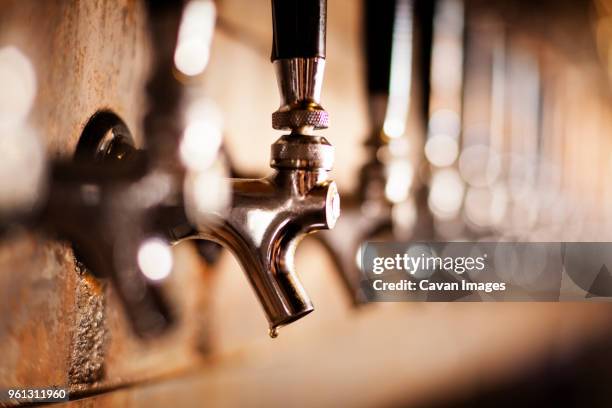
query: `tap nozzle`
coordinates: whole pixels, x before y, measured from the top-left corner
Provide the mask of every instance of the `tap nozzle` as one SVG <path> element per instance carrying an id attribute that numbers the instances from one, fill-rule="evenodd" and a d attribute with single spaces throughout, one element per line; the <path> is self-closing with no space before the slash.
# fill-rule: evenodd
<path id="1" fill-rule="evenodd" d="M 333 228 L 339 216 L 340 206 L 338 191 L 335 183 L 326 176 L 333 162 L 333 148 L 323 137 L 293 134 L 283 136 L 271 146 L 271 165 L 276 171 L 264 179 L 231 179 L 233 195 L 231 207 L 226 215 L 215 220 L 211 216 L 209 222 L 190 231 L 183 228 L 176 228 L 171 231 L 171 239 L 175 241 L 192 238 L 213 240 L 230 249 L 240 262 L 263 308 L 270 326 L 270 335 L 275 338 L 278 328 L 299 319 L 312 311 L 313 306 L 294 269 L 294 253 L 299 242 L 308 234 L 318 230 Z M 173 220 L 172 225 L 180 226 L 186 224 Z"/>

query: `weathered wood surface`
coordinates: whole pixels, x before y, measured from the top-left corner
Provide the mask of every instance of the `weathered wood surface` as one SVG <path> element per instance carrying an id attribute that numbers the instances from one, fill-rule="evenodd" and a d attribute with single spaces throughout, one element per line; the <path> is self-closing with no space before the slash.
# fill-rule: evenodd
<path id="1" fill-rule="evenodd" d="M 40 236 L 21 234 L 0 245 L 0 347 L 3 355 L 0 371 L 0 386 L 28 386 L 60 385 L 81 389 L 112 386 L 141 380 L 188 367 L 200 356 L 199 348 L 206 347 L 205 270 L 189 245 L 176 248 L 177 272 L 171 283 L 180 313 L 189 317 L 190 324 L 183 324 L 168 338 L 145 345 L 133 338 L 112 290 L 75 267 L 71 250 L 65 244 L 49 241 Z M 144 109 L 142 89 L 146 78 L 149 46 L 147 42 L 143 3 L 134 1 L 5 1 L 0 4 L 0 46 L 16 46 L 29 58 L 35 69 L 38 86 L 31 121 L 44 139 L 50 156 L 70 156 L 89 117 L 100 109 L 111 109 L 125 120 L 138 141 L 142 140 L 140 124 Z"/>

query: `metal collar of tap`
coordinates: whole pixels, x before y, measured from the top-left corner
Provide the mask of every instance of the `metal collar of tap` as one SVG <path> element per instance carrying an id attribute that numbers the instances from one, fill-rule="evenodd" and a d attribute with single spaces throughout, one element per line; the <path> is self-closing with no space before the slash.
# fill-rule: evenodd
<path id="1" fill-rule="evenodd" d="M 278 169 L 323 170 L 328 171 L 332 169 L 334 157 L 334 148 L 323 136 L 311 136 L 292 133 L 294 134 L 284 135 L 271 145 L 271 167 Z"/>

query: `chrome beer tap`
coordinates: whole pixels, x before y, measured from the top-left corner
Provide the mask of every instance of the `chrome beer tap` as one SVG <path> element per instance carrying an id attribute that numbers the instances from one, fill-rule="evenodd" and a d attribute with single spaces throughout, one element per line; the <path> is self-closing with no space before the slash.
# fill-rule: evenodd
<path id="1" fill-rule="evenodd" d="M 232 251 L 240 262 L 263 308 L 269 323 L 271 337 L 276 337 L 278 328 L 298 319 L 313 311 L 313 305 L 299 280 L 294 267 L 294 252 L 301 239 L 310 232 L 332 228 L 339 216 L 339 197 L 336 185 L 328 176 L 333 160 L 333 148 L 325 138 L 313 134 L 313 130 L 327 128 L 329 114 L 319 105 L 325 60 L 326 0 L 272 0 L 274 34 L 272 58 L 276 71 L 281 99 L 281 107 L 271 116 L 274 129 L 291 131 L 272 144 L 270 165 L 275 170 L 270 176 L 260 179 L 231 179 L 232 198 L 229 210 L 225 213 L 203 214 L 194 209 L 187 195 L 185 205 L 187 218 L 180 222 L 181 208 L 169 209 L 158 218 L 168 231 L 172 240 L 178 242 L 187 239 L 203 239 L 215 241 Z"/>

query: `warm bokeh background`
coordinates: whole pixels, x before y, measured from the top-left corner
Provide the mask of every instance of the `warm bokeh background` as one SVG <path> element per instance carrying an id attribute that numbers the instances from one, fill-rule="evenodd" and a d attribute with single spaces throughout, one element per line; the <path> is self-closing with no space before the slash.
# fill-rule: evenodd
<path id="1" fill-rule="evenodd" d="M 102 393 L 67 405 L 86 406 L 96 403 L 106 406 L 224 406 L 267 405 L 366 406 L 398 404 L 426 404 L 468 397 L 540 371 L 540 367 L 553 361 L 569 361 L 590 345 L 610 335 L 612 308 L 608 303 L 413 303 L 368 305 L 359 310 L 351 309 L 329 255 L 315 240 L 307 240 L 298 248 L 296 267 L 317 309 L 310 316 L 282 329 L 277 340 L 268 338 L 266 320 L 236 260 L 227 252 L 213 269 L 205 267 L 190 243 L 176 247 L 177 271 L 172 278 L 173 296 L 184 316 L 180 329 L 170 338 L 143 345 L 131 337 L 112 290 L 103 294 L 98 285 L 76 273 L 68 247 L 25 234 L 0 247 L 0 386 L 69 384 L 86 395 Z M 16 45 L 30 58 L 36 73 L 38 87 L 31 120 L 44 139 L 51 155 L 70 155 L 88 117 L 101 108 L 111 108 L 124 119 L 138 140 L 142 140 L 143 89 L 150 50 L 145 31 L 143 5 L 136 0 L 54 1 L 2 1 L 0 5 L 0 46 Z M 280 135 L 270 127 L 270 115 L 280 103 L 269 57 L 271 30 L 270 4 L 267 0 L 221 0 L 218 5 L 218 18 L 209 65 L 201 83 L 205 93 L 217 103 L 224 119 L 223 129 L 228 152 L 240 172 L 261 175 L 268 173 L 269 145 Z M 568 174 L 564 187 L 570 197 L 583 197 L 584 211 L 610 203 L 612 195 L 606 186 L 610 170 L 610 104 L 605 74 L 607 60 L 562 49 L 549 39 L 534 46 L 551 59 L 541 75 L 545 82 L 557 78 L 564 93 L 561 132 L 567 154 L 560 159 Z M 361 144 L 368 132 L 361 51 L 360 1 L 331 0 L 328 7 L 328 60 L 322 100 L 333 123 L 324 133 L 337 149 L 334 176 L 343 192 L 356 188 L 356 174 L 365 157 Z M 95 357 L 104 370 L 93 369 L 94 386 L 78 371 L 79 355 L 87 361 L 95 347 L 84 350 L 74 349 L 78 322 L 93 310 L 105 314 L 106 352 Z M 415 118 L 406 131 L 417 157 L 423 143 L 421 128 Z M 592 19 L 606 21 L 607 3 L 599 3 L 601 11 L 582 21 L 590 25 L 580 27 L 590 39 Z M 107 299 L 107 307 L 84 305 L 91 299 Z M 553 34 L 541 28 L 517 38 L 533 39 L 538 31 Z M 599 42 L 605 50 L 607 36 Z"/>

